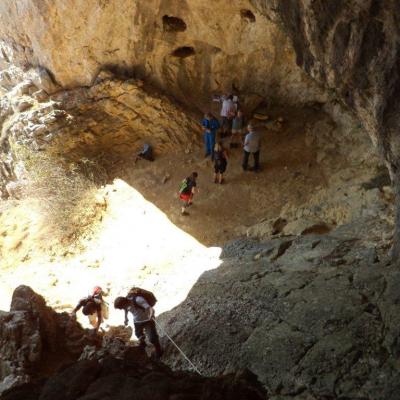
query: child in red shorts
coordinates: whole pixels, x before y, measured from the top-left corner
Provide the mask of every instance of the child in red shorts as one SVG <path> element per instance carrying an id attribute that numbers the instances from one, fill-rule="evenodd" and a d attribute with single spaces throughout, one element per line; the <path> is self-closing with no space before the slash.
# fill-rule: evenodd
<path id="1" fill-rule="evenodd" d="M 191 175 L 182 181 L 181 186 L 179 190 L 179 198 L 183 201 L 183 205 L 181 209 L 182 216 L 183 215 L 188 215 L 186 208 L 190 206 L 192 203 L 193 196 L 195 192 L 195 189 L 197 184 L 196 180 L 198 175 L 197 172 L 193 172 Z"/>

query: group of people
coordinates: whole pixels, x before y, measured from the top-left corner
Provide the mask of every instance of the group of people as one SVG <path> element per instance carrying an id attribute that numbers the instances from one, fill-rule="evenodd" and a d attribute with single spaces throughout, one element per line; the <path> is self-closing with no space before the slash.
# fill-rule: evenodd
<path id="1" fill-rule="evenodd" d="M 153 293 L 137 287 L 133 287 L 126 296 L 117 297 L 114 302 L 114 308 L 124 311 L 124 323 L 127 327 L 129 323 L 128 314 L 132 313 L 135 334 L 139 341 L 139 346 L 145 350 L 146 345 L 146 336 L 151 344 L 154 346 L 154 354 L 155 358 L 159 359 L 163 353 L 156 327 L 154 306 L 157 301 Z M 80 300 L 70 315 L 75 317 L 77 312 L 82 308 L 82 313 L 88 317 L 90 322 L 97 332 L 104 320 L 108 318 L 108 307 L 103 297 L 104 293 L 101 287 L 96 286 L 90 295 Z"/>
<path id="2" fill-rule="evenodd" d="M 222 100 L 221 116 L 221 123 L 211 113 L 207 113 L 202 121 L 202 125 L 204 129 L 205 157 L 211 157 L 214 163 L 214 182 L 220 184 L 224 182 L 224 174 L 226 170 L 228 161 L 228 153 L 223 143 L 223 139 L 230 137 L 230 148 L 235 148 L 243 144 L 243 156 L 242 167 L 244 171 L 249 170 L 248 165 L 250 153 L 254 159 L 254 166 L 252 170 L 256 172 L 259 170 L 260 136 L 252 122 L 247 125 L 247 133 L 244 137 L 245 125 L 244 115 L 239 108 L 238 101 L 234 101 L 233 96 L 229 95 Z M 114 302 L 114 308 L 124 311 L 124 323 L 126 327 L 129 323 L 128 314 L 132 313 L 135 334 L 139 341 L 139 347 L 146 348 L 146 336 L 155 349 L 155 357 L 159 359 L 163 353 L 156 328 L 154 306 L 157 301 L 153 293 L 140 288 L 133 287 L 126 296 L 117 297 Z M 103 297 L 104 293 L 101 287 L 96 286 L 90 295 L 80 300 L 70 315 L 74 317 L 81 308 L 83 314 L 87 316 L 94 329 L 98 331 L 104 320 L 108 318 L 108 306 Z M 192 205 L 193 197 L 196 191 L 198 172 L 192 172 L 192 174 L 182 181 L 179 191 L 179 197 L 183 201 L 182 214 L 187 215 L 187 208 Z M 152 149 L 150 145 L 145 144 L 143 150 L 137 154 L 137 158 L 143 158 L 149 161 L 154 161 Z"/>
<path id="3" fill-rule="evenodd" d="M 213 162 L 214 172 L 214 182 L 221 185 L 224 181 L 224 174 L 227 168 L 228 162 L 228 152 L 223 144 L 229 139 L 229 148 L 238 148 L 241 144 L 243 147 L 243 154 L 242 167 L 244 171 L 251 171 L 258 172 L 260 168 L 259 161 L 261 142 L 261 137 L 254 124 L 250 122 L 247 125 L 247 134 L 245 134 L 245 120 L 243 112 L 240 109 L 238 99 L 232 95 L 228 95 L 222 99 L 222 105 L 220 114 L 221 122 L 210 112 L 206 113 L 201 123 L 204 131 L 205 157 L 210 157 Z M 181 210 L 182 215 L 188 215 L 187 208 L 191 206 L 197 185 L 196 180 L 198 176 L 198 172 L 193 172 L 191 175 L 182 181 L 179 191 L 179 196 L 183 203 Z M 254 160 L 254 166 L 249 169 L 249 160 L 251 154 Z"/>
<path id="4" fill-rule="evenodd" d="M 221 118 L 221 122 L 210 113 L 206 113 L 202 122 L 202 126 L 204 130 L 205 157 L 210 157 L 214 162 L 215 173 L 221 175 L 225 172 L 227 163 L 227 152 L 223 146 L 224 139 L 230 136 L 229 145 L 230 148 L 236 148 L 243 144 L 243 160 L 242 164 L 243 170 L 249 170 L 248 165 L 250 153 L 254 155 L 254 167 L 252 168 L 255 172 L 259 171 L 260 135 L 252 122 L 247 125 L 248 134 L 244 136 L 245 130 L 245 119 L 242 111 L 240 110 L 238 101 L 234 102 L 232 94 L 222 99 Z M 215 176 L 215 182 L 223 183 L 223 176 L 218 179 Z"/>

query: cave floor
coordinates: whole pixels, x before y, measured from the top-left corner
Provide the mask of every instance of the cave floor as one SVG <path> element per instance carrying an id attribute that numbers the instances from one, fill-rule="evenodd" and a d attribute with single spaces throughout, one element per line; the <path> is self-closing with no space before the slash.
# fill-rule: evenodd
<path id="1" fill-rule="evenodd" d="M 225 184 L 214 184 L 212 162 L 206 158 L 200 145 L 195 145 L 192 150 L 159 156 L 154 162 L 139 160 L 135 165 L 133 157 L 122 159 L 109 170 L 111 183 L 99 189 L 97 197 L 104 206 L 96 217 L 97 221 L 82 237 L 78 246 L 66 247 L 41 223 L 38 215 L 34 213 L 34 200 L 3 202 L 0 218 L 0 274 L 0 309 L 7 309 L 14 287 L 24 283 L 43 295 L 51 306 L 58 310 L 71 310 L 80 297 L 84 296 L 95 285 L 100 284 L 112 298 L 122 294 L 133 285 L 139 285 L 155 291 L 160 300 L 156 311 L 166 311 L 180 304 L 203 272 L 217 267 L 221 264 L 220 254 L 222 244 L 231 239 L 245 236 L 247 228 L 266 219 L 278 217 L 283 207 L 301 208 L 315 191 L 321 191 L 328 185 L 327 176 L 333 171 L 332 164 L 343 169 L 345 161 L 339 156 L 332 155 L 328 165 L 317 162 L 317 151 L 306 141 L 306 124 L 319 118 L 313 110 L 295 110 L 290 113 L 278 109 L 262 132 L 261 169 L 259 173 L 243 172 L 241 166 L 242 149 L 230 149 Z M 177 192 L 181 181 L 195 169 L 199 174 L 198 189 L 188 217 L 181 216 Z M 110 317 L 109 324 L 120 324 L 122 317 L 114 312 Z M 285 121 L 280 126 L 275 123 L 281 115 Z"/>
<path id="2" fill-rule="evenodd" d="M 155 162 L 140 161 L 135 165 L 129 160 L 115 174 L 137 190 L 167 215 L 173 223 L 194 237 L 203 244 L 209 246 L 221 245 L 226 241 L 245 234 L 247 228 L 261 221 L 279 216 L 282 207 L 288 204 L 298 207 L 304 204 L 315 190 L 327 185 L 325 174 L 326 170 L 323 166 L 319 166 L 316 160 L 317 152 L 306 144 L 305 125 L 312 117 L 309 111 L 298 110 L 292 111 L 289 119 L 285 119 L 281 127 L 274 130 L 266 128 L 262 122 L 259 129 L 262 133 L 262 147 L 260 155 L 261 171 L 257 173 L 242 170 L 242 148 L 229 149 L 229 138 L 224 139 L 229 158 L 224 185 L 215 184 L 213 176 L 213 164 L 209 157 L 205 159 L 202 148 L 188 154 L 183 152 L 158 158 Z M 177 197 L 177 192 L 181 181 L 193 171 L 198 171 L 198 186 L 199 192 L 195 195 L 193 205 L 189 210 L 189 216 L 181 216 L 180 211 L 180 203 Z M 282 114 L 282 110 L 276 110 L 274 114 L 275 120 Z M 252 166 L 252 157 L 248 165 Z"/>

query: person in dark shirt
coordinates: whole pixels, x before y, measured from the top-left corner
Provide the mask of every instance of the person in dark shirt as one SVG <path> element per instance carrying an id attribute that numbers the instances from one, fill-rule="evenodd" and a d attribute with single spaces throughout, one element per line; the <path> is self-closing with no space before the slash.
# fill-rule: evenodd
<path id="1" fill-rule="evenodd" d="M 181 210 L 182 215 L 188 215 L 187 210 L 186 212 L 187 207 L 192 206 L 193 196 L 195 192 L 197 184 L 196 180 L 198 176 L 197 172 L 193 172 L 191 175 L 182 181 L 181 186 L 179 192 L 179 197 L 183 202 L 183 204 Z"/>
<path id="2" fill-rule="evenodd" d="M 242 143 L 242 137 L 244 129 L 244 118 L 243 114 L 241 110 L 239 110 L 235 116 L 232 121 L 232 134 L 230 144 L 230 148 L 234 148 L 239 147 L 239 144 Z"/>
<path id="3" fill-rule="evenodd" d="M 135 163 L 137 162 L 139 158 L 146 159 L 144 160 L 150 161 L 154 161 L 154 157 L 152 145 L 145 143 L 143 146 L 142 150 L 138 153 L 135 159 Z"/>
<path id="4" fill-rule="evenodd" d="M 103 306 L 102 289 L 97 285 L 93 290 L 92 294 L 80 300 L 76 307 L 74 309 L 71 314 L 72 317 L 75 317 L 77 312 L 82 308 L 82 313 L 87 316 L 88 316 L 90 321 L 94 327 L 97 332 L 102 322 L 102 304 Z"/>
<path id="5" fill-rule="evenodd" d="M 227 165 L 228 155 L 222 144 L 222 142 L 218 142 L 215 146 L 214 151 L 214 182 L 217 183 L 222 184 L 224 181 L 223 174 L 225 173 Z"/>

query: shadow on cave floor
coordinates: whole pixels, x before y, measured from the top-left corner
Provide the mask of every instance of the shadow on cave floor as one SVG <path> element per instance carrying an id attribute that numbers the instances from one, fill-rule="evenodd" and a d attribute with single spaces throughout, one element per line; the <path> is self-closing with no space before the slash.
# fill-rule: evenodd
<path id="1" fill-rule="evenodd" d="M 244 173 L 241 168 L 241 149 L 232 149 L 224 186 L 214 184 L 212 163 L 204 158 L 201 148 L 187 154 L 182 148 L 180 153 L 159 156 L 154 163 L 141 160 L 135 165 L 132 157 L 116 164 L 111 176 L 116 181 L 99 190 L 100 203 L 106 204 L 105 215 L 100 219 L 92 233 L 85 238 L 84 249 L 70 253 L 52 254 L 47 258 L 38 252 L 37 243 L 25 232 L 21 232 L 22 245 L 9 253 L 14 269 L 4 274 L 4 282 L 0 285 L 1 299 L 7 299 L 12 290 L 21 283 L 26 283 L 42 294 L 58 309 L 71 309 L 77 297 L 85 295 L 89 285 L 99 284 L 109 289 L 111 297 L 122 293 L 134 283 L 154 290 L 168 300 L 160 309 L 167 310 L 182 301 L 200 274 L 209 269 L 217 268 L 221 261 L 219 257 L 220 247 L 229 240 L 245 235 L 247 228 L 262 220 L 277 217 L 283 207 L 288 206 L 295 208 L 307 203 L 315 190 L 327 185 L 326 175 L 333 171 L 332 163 L 339 170 L 346 164 L 339 154 L 330 164 L 316 163 L 316 149 L 306 144 L 306 125 L 322 118 L 322 114 L 310 109 L 278 111 L 270 114 L 273 121 L 282 116 L 285 120 L 280 130 L 265 129 L 261 158 L 262 171 L 258 174 L 252 172 Z M 195 169 L 199 172 L 199 192 L 196 196 L 188 218 L 181 216 L 177 192 L 181 181 Z M 9 235 L 4 238 L 13 246 L 16 238 Z M 36 253 L 36 257 L 26 258 L 32 248 Z M 21 223 L 16 220 L 11 222 L 16 226 Z M 47 242 L 41 242 L 39 246 L 46 247 Z"/>
<path id="2" fill-rule="evenodd" d="M 289 204 L 295 207 L 305 203 L 316 188 L 326 186 L 324 167 L 316 163 L 316 150 L 306 144 L 306 124 L 318 117 L 313 109 L 287 111 L 277 110 L 271 114 L 271 121 L 281 116 L 285 119 L 280 130 L 274 130 L 260 124 L 263 140 L 261 154 L 261 172 L 257 174 L 253 172 L 243 172 L 241 167 L 242 149 L 230 149 L 229 154 L 229 161 L 224 185 L 216 185 L 213 180 L 213 165 L 210 159 L 204 159 L 203 149 L 187 154 L 183 151 L 174 155 L 159 156 L 154 163 L 141 160 L 135 165 L 132 161 L 127 161 L 114 172 L 114 176 L 122 179 L 138 191 L 167 215 L 173 223 L 206 245 L 219 245 L 230 239 L 237 237 L 245 233 L 246 228 L 266 219 L 278 216 L 282 207 Z M 194 198 L 194 204 L 190 211 L 190 216 L 186 217 L 180 215 L 180 205 L 177 195 L 180 182 L 193 171 L 199 172 L 198 184 L 199 192 Z"/>

